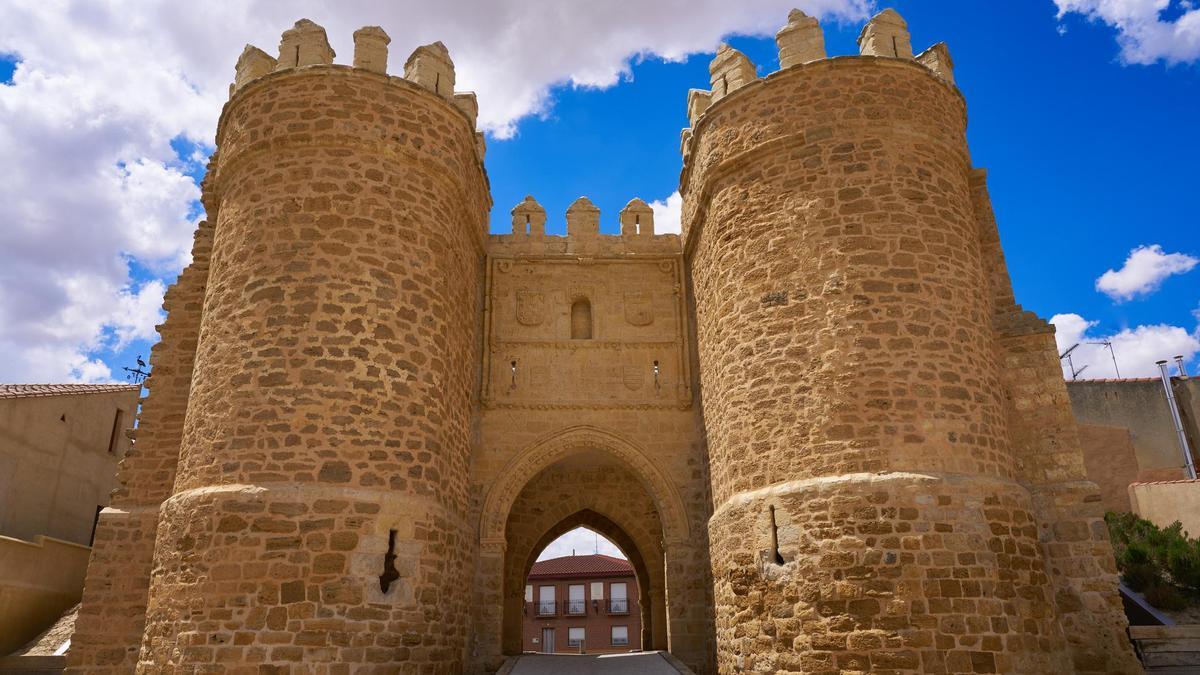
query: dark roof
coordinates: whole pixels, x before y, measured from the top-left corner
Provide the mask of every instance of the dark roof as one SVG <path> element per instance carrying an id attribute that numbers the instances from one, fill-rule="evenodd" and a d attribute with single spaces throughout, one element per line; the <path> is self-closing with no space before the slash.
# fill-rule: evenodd
<path id="1" fill-rule="evenodd" d="M 625 560 L 605 555 L 594 555 L 568 556 L 535 562 L 528 577 L 541 579 L 554 578 L 613 577 L 634 576 L 632 565 Z"/>
<path id="2" fill-rule="evenodd" d="M 0 384 L 0 399 L 31 397 L 40 397 L 62 395 L 74 395 L 138 391 L 141 385 L 129 384 Z"/>

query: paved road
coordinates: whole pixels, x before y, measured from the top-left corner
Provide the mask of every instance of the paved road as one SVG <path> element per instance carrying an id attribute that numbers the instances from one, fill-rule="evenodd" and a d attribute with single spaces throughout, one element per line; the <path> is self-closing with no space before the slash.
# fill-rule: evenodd
<path id="1" fill-rule="evenodd" d="M 656 652 L 603 655 L 527 655 L 519 658 L 510 675 L 680 675 L 678 670 Z"/>

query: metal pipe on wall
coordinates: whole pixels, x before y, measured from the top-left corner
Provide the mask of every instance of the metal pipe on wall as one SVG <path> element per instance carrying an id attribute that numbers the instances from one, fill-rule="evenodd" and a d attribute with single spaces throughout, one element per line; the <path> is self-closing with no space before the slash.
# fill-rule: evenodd
<path id="1" fill-rule="evenodd" d="M 1196 470 L 1174 394 L 1168 370 L 1168 361 L 1161 360 L 1156 362 L 1159 368 L 1169 408 L 1175 428 L 1178 442 L 1184 456 L 1187 472 L 1190 479 L 1197 479 Z"/>

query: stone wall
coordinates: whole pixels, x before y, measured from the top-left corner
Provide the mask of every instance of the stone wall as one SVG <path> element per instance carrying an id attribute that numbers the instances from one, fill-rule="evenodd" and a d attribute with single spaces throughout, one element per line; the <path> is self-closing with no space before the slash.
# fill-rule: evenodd
<path id="1" fill-rule="evenodd" d="M 1058 354 L 1051 325 L 1015 307 L 1008 313 L 1000 312 L 992 317 L 998 333 L 997 347 L 1003 361 L 1001 372 L 1006 397 L 1009 437 L 1020 482 L 1030 491 L 1042 558 L 1053 589 L 1054 607 L 1075 673 L 1137 672 L 1138 665 L 1125 638 L 1127 623 L 1117 589 L 1118 580 L 1098 485 L 1088 480 L 1076 426 L 1058 366 Z"/>
<path id="2" fill-rule="evenodd" d="M 1080 441 L 1084 454 L 1085 468 L 1088 476 L 1100 489 L 1101 501 L 1106 511 L 1131 512 L 1129 486 L 1138 480 L 1139 468 L 1129 428 L 1090 424 L 1078 424 Z"/>
<path id="3" fill-rule="evenodd" d="M 137 443 L 123 459 L 117 476 L 119 484 L 110 504 L 100 515 L 79 613 L 68 656 L 68 671 L 102 674 L 124 674 L 134 670 L 144 629 L 159 506 L 172 492 L 189 392 L 212 245 L 212 222 L 204 220 L 196 230 L 191 261 L 163 297 L 167 319 L 158 328 L 161 339 L 151 350 L 152 375 L 143 383 L 148 392 L 140 411 Z M 208 213 L 216 215 L 211 203 Z"/>

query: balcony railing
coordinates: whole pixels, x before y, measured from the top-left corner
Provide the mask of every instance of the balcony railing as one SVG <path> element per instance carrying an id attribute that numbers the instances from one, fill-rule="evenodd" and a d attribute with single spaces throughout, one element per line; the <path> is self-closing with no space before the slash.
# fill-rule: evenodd
<path id="1" fill-rule="evenodd" d="M 526 602 L 524 612 L 527 616 L 530 612 L 539 617 L 568 616 L 586 616 L 589 612 L 589 602 L 584 600 L 565 600 L 563 601 L 540 601 Z M 604 600 L 595 599 L 590 603 L 596 606 L 596 611 L 616 615 L 626 615 L 630 613 L 630 601 L 626 599 L 610 599 Z"/>
<path id="2" fill-rule="evenodd" d="M 615 637 L 610 641 L 613 646 L 626 646 L 630 643 L 628 637 L 623 638 Z"/>

